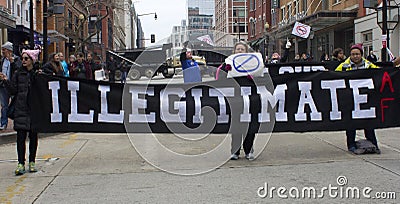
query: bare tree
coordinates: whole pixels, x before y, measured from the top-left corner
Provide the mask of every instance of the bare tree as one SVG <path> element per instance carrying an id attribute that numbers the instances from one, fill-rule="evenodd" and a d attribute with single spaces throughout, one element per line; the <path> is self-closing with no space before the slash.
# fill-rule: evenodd
<path id="1" fill-rule="evenodd" d="M 71 6 L 77 10 L 81 13 L 77 19 L 75 19 L 71 16 L 67 16 L 65 25 L 64 34 L 70 38 L 75 42 L 75 54 L 80 50 L 87 44 L 91 43 L 91 37 L 95 36 L 101 32 L 100 26 L 103 20 L 109 16 L 113 9 L 123 9 L 123 4 L 119 3 L 124 0 L 70 0 Z M 89 22 L 88 23 L 89 17 L 96 17 L 94 22 Z M 87 29 L 85 25 L 91 24 L 91 30 Z M 87 30 L 87 35 L 85 35 L 85 30 Z M 82 9 L 76 9 L 80 7 Z"/>

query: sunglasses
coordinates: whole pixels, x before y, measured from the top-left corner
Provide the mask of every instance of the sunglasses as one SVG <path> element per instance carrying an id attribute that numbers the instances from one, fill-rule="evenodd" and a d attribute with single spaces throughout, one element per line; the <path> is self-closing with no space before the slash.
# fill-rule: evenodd
<path id="1" fill-rule="evenodd" d="M 30 58 L 28 57 L 22 57 L 22 60 L 28 61 Z"/>

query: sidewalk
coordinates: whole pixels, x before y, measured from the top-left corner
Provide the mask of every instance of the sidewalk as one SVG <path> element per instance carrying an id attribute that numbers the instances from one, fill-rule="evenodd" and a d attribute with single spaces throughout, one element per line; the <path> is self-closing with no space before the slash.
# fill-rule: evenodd
<path id="1" fill-rule="evenodd" d="M 399 203 L 400 195 L 400 128 L 376 130 L 382 155 L 356 155 L 349 153 L 345 148 L 345 132 L 279 133 L 273 133 L 266 147 L 253 162 L 242 157 L 236 161 L 229 161 L 212 171 L 198 175 L 186 176 L 175 175 L 156 168 L 139 155 L 133 145 L 134 137 L 124 134 L 74 133 L 57 134 L 51 137 L 40 138 L 37 159 L 38 172 L 16 177 L 13 173 L 16 163 L 15 143 L 0 145 L 0 203 L 168 203 L 369 203 Z M 215 144 L 213 142 L 203 146 L 186 146 L 169 138 L 170 134 L 157 134 L 166 146 L 186 154 L 194 153 Z M 160 154 L 161 161 L 171 163 L 174 168 L 183 169 L 175 161 Z M 371 199 L 362 194 L 365 189 L 372 189 L 367 194 Z M 362 133 L 358 131 L 357 138 L 364 138 Z M 395 198 L 387 198 L 394 193 Z M 385 199 L 376 195 L 386 195 Z M 229 149 L 227 149 L 226 156 L 229 157 Z M 147 133 L 146 137 L 153 137 Z"/>

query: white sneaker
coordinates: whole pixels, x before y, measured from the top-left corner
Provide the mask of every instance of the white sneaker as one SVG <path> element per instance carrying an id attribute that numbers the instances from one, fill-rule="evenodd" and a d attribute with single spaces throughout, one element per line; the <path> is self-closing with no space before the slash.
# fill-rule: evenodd
<path id="1" fill-rule="evenodd" d="M 247 159 L 250 161 L 253 161 L 255 158 L 253 153 L 248 153 L 250 154 L 246 154 L 245 157 Z"/>
<path id="2" fill-rule="evenodd" d="M 231 160 L 238 160 L 239 159 L 239 155 L 233 154 L 231 156 Z"/>

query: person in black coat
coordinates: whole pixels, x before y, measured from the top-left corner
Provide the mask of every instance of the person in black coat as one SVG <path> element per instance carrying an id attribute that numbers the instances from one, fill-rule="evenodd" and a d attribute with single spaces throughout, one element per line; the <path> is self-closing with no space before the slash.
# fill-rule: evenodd
<path id="1" fill-rule="evenodd" d="M 345 57 L 344 52 L 342 48 L 336 48 L 333 52 L 333 53 L 332 57 L 330 61 L 325 62 L 325 66 L 328 70 L 332 71 L 336 71 L 335 70 L 340 64 L 346 60 L 346 55 Z"/>
<path id="2" fill-rule="evenodd" d="M 17 143 L 18 165 L 15 171 L 15 175 L 21 175 L 25 173 L 25 153 L 26 149 L 25 145 L 26 137 L 29 136 L 29 172 L 37 172 L 35 164 L 36 155 L 38 143 L 38 133 L 31 130 L 30 106 L 28 101 L 31 82 L 34 79 L 35 73 L 34 65 L 38 58 L 39 50 L 25 50 L 22 54 L 22 66 L 18 67 L 10 81 L 4 73 L 0 73 L 0 78 L 1 82 L 6 88 L 10 95 L 15 97 L 14 99 L 15 109 L 13 114 L 14 118 L 14 128 L 17 132 Z"/>
<path id="3" fill-rule="evenodd" d="M 371 50 L 368 56 L 367 55 L 367 60 L 373 63 L 376 63 L 378 60 L 377 56 L 376 56 L 372 50 Z"/>
<path id="4" fill-rule="evenodd" d="M 109 61 L 107 63 L 107 68 L 109 75 L 109 82 L 115 82 L 115 73 L 117 69 L 117 63 L 114 59 L 113 56 L 110 56 Z"/>
<path id="5" fill-rule="evenodd" d="M 48 61 L 42 68 L 44 73 L 52 75 L 60 76 L 64 76 L 64 70 L 60 61 L 58 53 L 52 53 L 49 57 Z"/>
<path id="6" fill-rule="evenodd" d="M 121 60 L 123 61 L 119 64 L 119 68 L 121 72 L 121 83 L 124 84 L 126 83 L 127 74 L 129 69 L 128 65 L 125 60 Z"/>
<path id="7" fill-rule="evenodd" d="M 89 67 L 91 69 L 92 73 L 92 78 L 94 81 L 95 77 L 95 71 L 101 69 L 101 68 L 93 59 L 93 53 L 89 52 L 87 55 L 87 59 L 86 61 L 87 67 Z"/>

